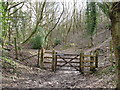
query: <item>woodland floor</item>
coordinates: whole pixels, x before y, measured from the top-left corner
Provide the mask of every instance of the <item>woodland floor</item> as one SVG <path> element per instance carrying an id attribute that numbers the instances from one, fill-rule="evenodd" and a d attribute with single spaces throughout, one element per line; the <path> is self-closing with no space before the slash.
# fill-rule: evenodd
<path id="1" fill-rule="evenodd" d="M 8 87 L 13 88 L 11 87 L 18 88 L 115 88 L 115 75 L 114 71 L 112 71 L 110 67 L 110 63 L 109 62 L 102 59 L 102 56 L 101 59 L 100 57 L 101 61 L 99 61 L 99 67 L 96 72 L 97 73 L 91 74 L 84 74 L 84 75 L 77 71 L 64 71 L 58 70 L 54 73 L 48 70 L 41 70 L 41 69 L 36 67 L 37 59 L 37 57 L 35 57 L 30 59 L 22 61 L 18 61 L 19 63 L 17 65 L 16 71 L 13 75 L 13 73 L 8 73 L 6 69 L 5 71 L 3 68 L 2 81 L 2 87 Z M 30 50 L 28 50 L 24 50 L 25 53 L 28 52 L 30 53 L 24 54 L 22 54 L 21 57 L 29 56 L 29 54 L 32 55 L 36 54 L 37 50 L 28 49 Z M 71 49 L 67 49 L 62 51 L 63 52 L 76 52 L 72 50 L 74 49 L 72 47 Z M 89 50 L 88 51 L 89 53 Z M 101 68 L 102 67 L 104 68 Z"/>

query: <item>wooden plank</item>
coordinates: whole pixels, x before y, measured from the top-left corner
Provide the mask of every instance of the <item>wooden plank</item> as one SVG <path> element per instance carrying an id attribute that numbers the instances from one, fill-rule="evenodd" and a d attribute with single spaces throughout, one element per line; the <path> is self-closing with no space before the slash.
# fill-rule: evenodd
<path id="1" fill-rule="evenodd" d="M 79 58 L 67 57 L 62 57 L 65 59 L 79 59 Z"/>
<path id="2" fill-rule="evenodd" d="M 104 56 L 104 54 L 100 54 L 97 56 Z"/>
<path id="3" fill-rule="evenodd" d="M 96 61 L 87 60 L 82 61 L 85 62 L 94 62 Z"/>
<path id="4" fill-rule="evenodd" d="M 82 55 L 85 57 L 95 57 L 95 55 Z"/>
<path id="5" fill-rule="evenodd" d="M 62 58 L 67 59 L 74 59 L 73 57 L 64 57 L 60 58 L 58 55 L 57 58 L 59 60 L 63 59 Z M 80 59 L 78 58 L 74 58 L 76 59 Z"/>
<path id="6" fill-rule="evenodd" d="M 46 56 L 43 58 L 48 58 L 52 59 L 54 57 Z"/>
<path id="7" fill-rule="evenodd" d="M 51 64 L 53 62 L 46 61 L 43 63 L 47 63 Z"/>
<path id="8" fill-rule="evenodd" d="M 65 63 L 65 61 L 58 61 L 57 59 L 57 63 Z"/>
<path id="9" fill-rule="evenodd" d="M 64 67 L 69 67 L 73 68 L 73 67 L 69 65 L 65 65 Z M 72 65 L 75 67 L 80 67 L 77 65 Z M 59 64 L 58 64 L 57 66 L 63 66 Z"/>
<path id="10" fill-rule="evenodd" d="M 79 54 L 55 54 L 58 56 L 79 56 Z"/>
<path id="11" fill-rule="evenodd" d="M 52 51 L 45 51 L 45 53 L 48 53 L 52 54 Z"/>
<path id="12" fill-rule="evenodd" d="M 56 61 L 59 63 L 65 63 L 65 61 Z M 78 62 L 69 62 L 72 63 L 80 63 Z"/>
<path id="13" fill-rule="evenodd" d="M 83 67 L 91 67 L 95 68 L 95 66 L 80 66 Z"/>

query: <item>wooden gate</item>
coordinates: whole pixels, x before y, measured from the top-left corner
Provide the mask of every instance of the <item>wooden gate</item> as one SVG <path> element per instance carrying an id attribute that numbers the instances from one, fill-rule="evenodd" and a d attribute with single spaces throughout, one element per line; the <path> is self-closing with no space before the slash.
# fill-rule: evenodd
<path id="1" fill-rule="evenodd" d="M 85 55 L 84 53 L 76 54 L 67 54 L 59 53 L 54 50 L 50 51 L 52 50 L 47 51 L 49 50 L 45 50 L 41 49 L 41 57 L 40 64 L 41 68 L 44 68 L 48 69 L 48 68 L 55 72 L 56 70 L 60 70 L 60 68 L 65 67 L 71 67 L 75 69 L 75 70 L 80 72 L 83 73 L 88 72 L 92 73 L 94 72 L 97 67 L 98 69 L 98 53 L 94 53 L 91 55 Z M 44 55 L 47 54 L 48 54 L 48 56 Z M 70 70 L 68 69 L 67 69 L 65 70 Z"/>
<path id="2" fill-rule="evenodd" d="M 56 69 L 60 69 L 62 67 L 73 67 L 76 71 L 80 71 L 79 66 L 80 61 L 79 60 L 79 54 L 56 54 L 57 60 L 56 58 L 57 62 L 56 60 L 57 63 L 55 67 L 59 67 Z"/>

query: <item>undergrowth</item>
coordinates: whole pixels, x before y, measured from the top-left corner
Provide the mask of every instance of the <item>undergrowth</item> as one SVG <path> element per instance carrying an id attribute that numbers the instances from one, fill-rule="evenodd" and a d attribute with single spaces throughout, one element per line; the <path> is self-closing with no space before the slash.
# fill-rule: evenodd
<path id="1" fill-rule="evenodd" d="M 38 35 L 33 38 L 32 39 L 30 42 L 32 45 L 33 50 L 34 49 L 38 49 L 42 47 L 43 43 L 43 39 L 41 35 Z"/>
<path id="2" fill-rule="evenodd" d="M 7 69 L 9 72 L 14 73 L 16 70 L 15 70 L 17 66 L 17 63 L 11 59 L 7 57 L 0 57 L 0 62 L 2 63 L 1 66 L 3 69 Z M 10 70 L 12 70 L 10 71 Z M 12 71 L 12 72 L 11 72 Z"/>
<path id="3" fill-rule="evenodd" d="M 116 66 L 115 65 L 111 66 L 113 65 L 109 66 L 101 70 L 98 70 L 95 74 L 98 76 L 110 74 L 115 74 L 116 70 Z"/>

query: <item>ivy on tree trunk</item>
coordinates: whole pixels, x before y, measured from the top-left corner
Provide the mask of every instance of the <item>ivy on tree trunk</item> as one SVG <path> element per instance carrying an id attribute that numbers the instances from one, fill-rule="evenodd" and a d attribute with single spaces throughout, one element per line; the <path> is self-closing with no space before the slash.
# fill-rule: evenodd
<path id="1" fill-rule="evenodd" d="M 110 12 L 111 26 L 111 33 L 113 41 L 114 44 L 113 44 L 115 52 L 116 61 L 117 71 L 117 86 L 118 90 L 120 90 L 120 2 L 117 2 L 113 3 L 112 7 L 110 11 L 112 12 Z"/>

